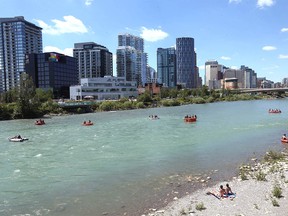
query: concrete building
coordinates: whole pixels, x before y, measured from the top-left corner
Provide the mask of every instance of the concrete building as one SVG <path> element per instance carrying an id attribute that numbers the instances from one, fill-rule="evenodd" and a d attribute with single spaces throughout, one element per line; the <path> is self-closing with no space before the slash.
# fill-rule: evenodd
<path id="1" fill-rule="evenodd" d="M 244 71 L 239 69 L 235 69 L 227 68 L 228 69 L 224 69 L 223 78 L 224 80 L 228 78 L 236 78 L 237 80 L 237 88 L 244 88 L 245 85 L 243 84 L 245 83 L 244 76 Z"/>
<path id="2" fill-rule="evenodd" d="M 256 88 L 257 86 L 257 75 L 254 70 L 253 70 L 250 68 L 246 66 L 242 65 L 240 68 L 243 72 L 244 70 L 244 88 Z"/>
<path id="3" fill-rule="evenodd" d="M 82 78 L 94 78 L 108 76 L 112 76 L 113 74 L 113 55 L 106 47 L 93 42 L 87 42 L 83 43 L 76 43 L 74 44 L 73 55 L 77 60 L 77 65 L 79 77 L 79 81 Z"/>
<path id="4" fill-rule="evenodd" d="M 117 75 L 119 77 L 125 77 L 129 81 L 136 81 L 138 86 L 144 86 L 147 81 L 148 77 L 147 72 L 147 61 L 148 57 L 147 53 L 144 53 L 144 42 L 143 38 L 139 37 L 129 34 L 122 34 L 118 36 L 118 47 L 116 52 L 116 56 L 117 60 L 116 59 Z"/>
<path id="5" fill-rule="evenodd" d="M 205 85 L 208 86 L 209 89 L 219 89 L 223 86 L 221 86 L 221 81 L 223 78 L 223 65 L 217 64 L 219 63 L 215 60 L 210 60 L 206 62 L 205 63 Z"/>
<path id="6" fill-rule="evenodd" d="M 121 98 L 136 98 L 138 95 L 137 85 L 135 81 L 128 81 L 123 77 L 118 77 L 107 76 L 100 78 L 87 78 L 81 79 L 81 85 L 70 86 L 70 99 L 77 100 L 81 100 L 87 98 L 92 98 L 96 100 L 117 100 Z"/>
<path id="7" fill-rule="evenodd" d="M 176 51 L 174 47 L 170 47 L 172 48 L 158 48 L 157 51 L 157 68 L 158 82 L 164 86 L 162 87 L 176 87 L 177 82 L 176 79 Z"/>
<path id="8" fill-rule="evenodd" d="M 288 87 L 288 78 L 283 78 L 282 83 L 281 83 L 283 87 Z"/>
<path id="9" fill-rule="evenodd" d="M 77 61 L 75 58 L 58 53 L 54 52 L 48 52 L 46 53 L 36 54 L 32 54 L 26 55 L 25 68 L 26 72 L 31 76 L 36 87 L 36 88 L 40 88 L 45 90 L 52 89 L 54 98 L 70 98 L 69 89 L 70 85 L 75 85 L 79 84 L 78 74 L 77 67 Z"/>
<path id="10" fill-rule="evenodd" d="M 23 16 L 19 16 L 12 18 L 0 18 L 0 93 L 10 90 L 17 86 L 19 82 L 21 73 L 25 73 L 25 55 L 32 53 L 42 53 L 42 29 L 39 27 L 25 20 Z"/>
<path id="11" fill-rule="evenodd" d="M 224 89 L 232 89 L 230 90 L 234 89 L 237 89 L 238 87 L 238 79 L 236 78 L 225 78 L 224 81 Z"/>
<path id="12" fill-rule="evenodd" d="M 197 77 L 196 67 L 197 69 L 196 62 L 196 54 L 194 50 L 194 39 L 189 37 L 182 37 L 180 38 L 176 38 L 176 61 L 177 85 L 181 85 L 184 88 L 197 88 L 199 74 Z"/>

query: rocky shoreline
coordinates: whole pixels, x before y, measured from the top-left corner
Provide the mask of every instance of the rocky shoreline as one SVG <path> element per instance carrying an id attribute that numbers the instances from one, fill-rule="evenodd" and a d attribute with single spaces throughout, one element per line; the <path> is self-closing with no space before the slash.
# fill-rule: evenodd
<path id="1" fill-rule="evenodd" d="M 254 165 L 242 165 L 239 170 L 239 176 L 235 177 L 229 182 L 225 181 L 219 182 L 212 186 L 205 186 L 194 192 L 178 199 L 176 194 L 172 202 L 168 203 L 166 207 L 162 209 L 155 209 L 151 208 L 148 214 L 142 214 L 142 216 L 174 216 L 189 215 L 193 216 L 200 215 L 217 215 L 221 216 L 236 215 L 242 216 L 255 215 L 288 215 L 288 155 L 287 149 L 280 153 L 271 151 L 267 152 L 265 156 L 259 162 L 255 157 L 253 160 Z M 233 199 L 225 198 L 219 200 L 215 196 L 205 194 L 209 191 L 218 191 L 219 185 L 224 185 L 228 182 L 237 196 Z M 201 183 L 205 183 L 211 177 L 207 176 L 206 179 L 187 179 L 188 182 L 196 180 Z"/>

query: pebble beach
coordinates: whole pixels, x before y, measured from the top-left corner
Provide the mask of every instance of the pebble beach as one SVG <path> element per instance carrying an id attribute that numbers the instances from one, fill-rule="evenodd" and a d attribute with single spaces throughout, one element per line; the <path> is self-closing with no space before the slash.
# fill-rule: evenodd
<path id="1" fill-rule="evenodd" d="M 270 151 L 266 153 L 263 159 L 254 159 L 253 165 L 242 165 L 239 169 L 239 176 L 233 177 L 230 181 L 226 180 L 209 187 L 202 188 L 192 193 L 180 198 L 175 197 L 174 200 L 162 209 L 150 209 L 150 213 L 141 215 L 144 216 L 169 216 L 194 215 L 229 216 L 233 215 L 238 216 L 263 215 L 275 216 L 284 215 L 288 215 L 288 155 L 287 151 L 279 153 Z M 212 191 L 219 191 L 218 189 L 220 185 L 226 185 L 228 182 L 231 187 L 233 192 L 236 193 L 236 197 L 232 199 L 228 198 L 223 198 L 219 199 L 212 195 L 208 195 L 207 192 Z"/>

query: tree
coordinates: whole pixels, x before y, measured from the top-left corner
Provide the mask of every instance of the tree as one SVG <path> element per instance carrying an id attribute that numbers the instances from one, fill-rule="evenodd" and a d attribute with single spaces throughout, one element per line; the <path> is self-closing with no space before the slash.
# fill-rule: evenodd
<path id="1" fill-rule="evenodd" d="M 14 118 L 32 118 L 40 116 L 41 114 L 39 110 L 40 105 L 41 105 L 39 100 L 36 96 L 36 89 L 32 79 L 28 74 L 24 73 L 22 73 L 20 77 L 20 79 L 19 86 L 17 90 L 18 94 L 18 98 L 16 104 L 16 108 L 14 112 Z"/>
<path id="2" fill-rule="evenodd" d="M 145 91 L 145 93 L 138 96 L 137 100 L 138 102 L 142 102 L 146 105 L 150 105 L 153 100 L 152 97 L 151 97 L 149 92 L 147 91 Z"/>

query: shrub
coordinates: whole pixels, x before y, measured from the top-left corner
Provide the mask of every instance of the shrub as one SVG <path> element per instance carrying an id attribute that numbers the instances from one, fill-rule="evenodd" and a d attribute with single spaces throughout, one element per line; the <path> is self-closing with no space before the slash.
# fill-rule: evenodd
<path id="1" fill-rule="evenodd" d="M 126 110 L 133 109 L 133 102 L 129 101 L 126 101 L 124 102 L 122 107 Z"/>
<path id="2" fill-rule="evenodd" d="M 242 165 L 240 168 L 239 177 L 240 175 L 241 180 L 248 180 L 248 175 L 250 171 L 250 166 L 248 165 Z"/>
<path id="3" fill-rule="evenodd" d="M 196 210 L 201 211 L 206 209 L 206 208 L 203 203 L 204 202 L 200 202 L 202 203 L 196 204 Z"/>
<path id="4" fill-rule="evenodd" d="M 278 207 L 280 206 L 276 199 L 272 199 L 272 205 Z"/>
<path id="5" fill-rule="evenodd" d="M 280 186 L 279 185 L 275 185 L 273 188 L 272 193 L 273 196 L 277 198 L 281 198 L 282 196 L 282 190 Z"/>
<path id="6" fill-rule="evenodd" d="M 272 151 L 270 151 L 267 153 L 266 154 L 264 157 L 264 161 L 268 162 L 272 162 L 274 163 L 283 159 L 284 157 L 284 155 L 282 153 L 274 151 L 270 150 Z"/>
<path id="7" fill-rule="evenodd" d="M 260 171 L 257 173 L 256 172 L 256 176 L 255 174 L 257 180 L 260 181 L 266 181 L 266 174 L 264 172 Z"/>
<path id="8" fill-rule="evenodd" d="M 145 106 L 143 102 L 137 102 L 136 107 L 138 109 L 145 108 Z"/>

